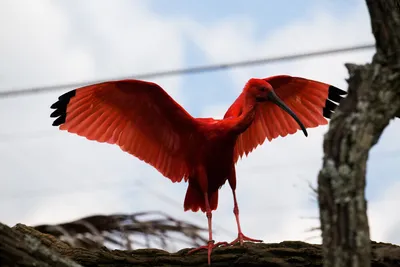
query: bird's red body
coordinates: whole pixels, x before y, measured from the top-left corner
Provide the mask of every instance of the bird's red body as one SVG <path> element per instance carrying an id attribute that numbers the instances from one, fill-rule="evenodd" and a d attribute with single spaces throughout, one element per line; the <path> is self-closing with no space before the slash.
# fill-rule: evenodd
<path id="1" fill-rule="evenodd" d="M 215 120 L 211 119 L 199 119 L 199 131 L 204 136 L 204 140 L 192 154 L 196 154 L 196 163 L 193 169 L 193 174 L 189 178 L 189 184 L 184 203 L 184 209 L 189 210 L 196 211 L 200 209 L 205 212 L 206 210 L 202 188 L 207 188 L 211 210 L 217 209 L 218 201 L 218 190 L 226 181 L 229 178 L 234 167 L 233 155 L 236 136 L 224 120 Z M 202 176 L 200 172 L 199 168 L 204 168 L 205 174 Z"/>
<path id="2" fill-rule="evenodd" d="M 157 84 L 136 80 L 127 80 L 108 82 L 82 87 L 60 96 L 58 101 L 51 106 L 55 110 L 51 116 L 58 117 L 53 124 L 61 129 L 83 136 L 89 139 L 118 145 L 125 151 L 150 164 L 173 182 L 188 181 L 188 187 L 184 202 L 184 209 L 195 211 L 201 210 L 207 213 L 209 229 L 209 243 L 206 247 L 209 252 L 209 263 L 211 250 L 214 246 L 211 230 L 211 215 L 218 205 L 218 190 L 227 180 L 232 189 L 234 200 L 234 211 L 238 227 L 238 238 L 233 242 L 254 241 L 262 241 L 249 238 L 243 235 L 240 227 L 238 206 L 235 193 L 236 187 L 235 164 L 237 160 L 268 140 L 294 133 L 301 128 L 307 137 L 306 128 L 311 128 L 326 124 L 327 120 L 335 109 L 345 92 L 328 84 L 298 77 L 282 75 L 261 79 L 250 79 L 239 96 L 226 113 L 223 119 L 201 118 L 194 118 L 177 103 Z"/>

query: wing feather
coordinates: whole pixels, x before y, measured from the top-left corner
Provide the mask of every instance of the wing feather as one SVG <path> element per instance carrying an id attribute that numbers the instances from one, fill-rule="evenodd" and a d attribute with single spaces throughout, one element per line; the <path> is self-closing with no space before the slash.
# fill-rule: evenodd
<path id="1" fill-rule="evenodd" d="M 135 156 L 156 168 L 162 174 L 174 182 L 187 181 L 191 169 L 190 152 L 195 148 L 196 142 L 200 137 L 195 119 L 189 114 L 177 103 L 157 84 L 138 80 L 120 80 L 86 86 L 70 91 L 59 97 L 57 101 L 51 107 L 54 111 L 50 116 L 56 118 L 53 124 L 63 130 L 85 137 L 90 140 L 118 145 L 122 150 Z"/>
<path id="2" fill-rule="evenodd" d="M 280 75 L 263 79 L 271 84 L 275 92 L 279 97 L 300 119 L 306 128 L 313 128 L 318 126 L 328 124 L 325 118 L 329 118 L 334 111 L 346 92 L 340 89 L 325 83 L 294 76 Z M 270 141 L 280 136 L 284 137 L 289 134 L 294 134 L 300 127 L 291 116 L 273 103 L 268 101 L 257 105 L 255 118 L 250 126 L 242 133 L 238 136 L 235 147 L 234 158 L 235 162 L 241 157 L 248 154 L 259 145 L 263 144 L 266 139 Z M 239 116 L 243 109 L 244 99 L 242 93 L 226 112 L 225 117 Z"/>

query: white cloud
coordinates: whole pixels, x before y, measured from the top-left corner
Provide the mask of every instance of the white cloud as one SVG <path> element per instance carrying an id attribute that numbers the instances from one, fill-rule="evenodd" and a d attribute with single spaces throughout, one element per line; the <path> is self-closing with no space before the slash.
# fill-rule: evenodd
<path id="1" fill-rule="evenodd" d="M 25 1 L 12 0 L 0 2 L 0 20 L 8 22 L 0 24 L 0 75 L 0 88 L 19 87 L 135 74 L 155 70 L 183 68 L 183 34 L 192 39 L 204 52 L 211 62 L 238 60 L 348 45 L 372 41 L 368 16 L 364 6 L 356 8 L 348 17 L 333 17 L 328 10 L 316 9 L 312 16 L 281 27 L 275 32 L 257 39 L 252 38 L 255 22 L 245 17 L 229 17 L 213 27 L 204 28 L 189 19 L 168 20 L 151 12 L 146 1 L 116 1 L 112 5 L 107 1 L 87 1 L 83 2 L 71 1 L 62 3 L 42 0 L 32 5 Z M 112 146 L 90 142 L 83 138 L 63 132 L 51 127 L 50 106 L 62 91 L 46 94 L 0 100 L 0 119 L 2 123 L 0 153 L 3 175 L 0 179 L 0 221 L 10 224 L 21 222 L 30 224 L 66 221 L 93 213 L 133 212 L 144 210 L 163 210 L 176 217 L 206 226 L 206 217 L 201 213 L 183 212 L 182 206 L 186 184 L 173 184 L 156 172 L 153 168 Z M 307 183 L 315 180 L 321 164 L 323 134 L 328 129 L 324 127 L 311 129 L 307 139 L 300 133 L 266 143 L 237 165 L 238 197 L 244 234 L 267 242 L 314 237 L 318 232 L 306 232 L 309 228 L 318 226 L 318 219 L 311 220 L 302 218 L 319 215 Z M 363 63 L 371 59 L 372 51 L 338 55 L 231 71 L 232 87 L 237 95 L 248 78 L 286 73 L 322 80 L 346 88 L 344 62 Z M 236 225 L 232 211 L 233 203 L 230 189 L 227 183 L 221 190 L 219 207 L 214 216 L 214 226 L 217 231 L 216 240 L 230 240 L 236 237 Z M 177 101 L 185 106 L 185 97 L 179 90 L 182 79 L 173 77 L 154 80 L 164 87 Z M 399 121 L 389 127 L 378 146 L 387 148 L 398 131 Z M 228 105 L 205 106 L 202 115 L 222 117 Z M 384 221 L 371 219 L 372 231 L 377 239 L 386 238 L 388 234 L 374 229 L 388 226 Z M 38 133 L 42 133 L 38 139 L 10 138 L 3 133 Z M 376 214 L 382 206 L 371 205 L 371 214 Z M 146 187 L 137 185 L 139 179 Z"/>
<path id="2" fill-rule="evenodd" d="M 136 180 L 142 179 L 156 188 L 174 185 L 147 165 L 126 153 L 122 153 L 118 147 L 88 141 L 83 138 L 60 131 L 51 125 L 50 106 L 66 89 L 51 93 L 0 100 L 0 118 L 2 122 L 0 150 L 0 160 L 2 164 L 1 188 L 0 221 L 10 224 L 21 222 L 32 224 L 46 222 L 57 222 L 88 215 L 89 212 L 133 212 L 145 209 L 164 209 L 169 206 L 136 185 Z M 144 73 L 149 71 L 183 67 L 183 39 L 178 29 L 169 21 L 160 17 L 149 10 L 145 1 L 116 1 L 112 4 L 108 1 L 69 1 L 64 3 L 43 0 L 32 4 L 26 1 L 13 0 L 0 2 L 0 18 L 6 22 L 0 24 L 1 41 L 0 46 L 0 88 L 4 90 L 35 85 L 62 83 Z M 179 92 L 181 77 L 153 79 L 181 103 L 185 100 Z M 19 138 L 37 133 L 39 138 Z M 156 202 L 151 208 L 142 204 Z"/>
<path id="3" fill-rule="evenodd" d="M 311 190 L 307 186 L 307 180 L 316 185 L 316 178 L 321 166 L 323 134 L 327 131 L 327 125 L 316 129 L 310 129 L 308 139 L 300 132 L 292 136 L 277 139 L 258 148 L 246 158 L 239 162 L 237 167 L 238 187 L 238 198 L 245 234 L 268 241 L 272 241 L 300 239 L 304 240 L 313 237 L 312 242 L 320 242 L 319 231 L 307 232 L 310 228 L 319 226 L 319 220 L 306 220 L 301 217 L 318 217 L 318 207 L 316 201 L 310 201 Z M 370 43 L 374 42 L 370 27 L 368 14 L 364 2 L 347 15 L 336 17 L 328 10 L 320 7 L 316 8 L 310 17 L 299 19 L 293 23 L 277 28 L 274 33 L 255 39 L 253 34 L 256 23 L 249 18 L 230 16 L 211 29 L 195 23 L 186 23 L 184 31 L 196 41 L 198 47 L 203 49 L 210 62 L 225 62 L 310 51 Z M 233 91 L 238 95 L 247 80 L 251 77 L 265 77 L 280 74 L 287 74 L 319 80 L 347 89 L 345 78 L 349 77 L 343 63 L 349 62 L 362 64 L 371 61 L 374 50 L 361 52 L 347 53 L 269 65 L 244 69 L 235 69 L 230 71 Z M 220 195 L 220 208 L 226 217 L 222 219 L 234 232 L 235 228 L 232 212 L 228 207 L 233 205 L 229 187 L 227 184 Z M 391 226 L 375 219 L 380 204 L 370 206 L 370 212 L 373 217 L 371 224 L 372 236 L 378 240 L 391 238 L 379 229 Z M 390 143 L 389 139 L 394 140 L 394 133 L 399 131 L 400 121 L 391 124 L 385 132 L 379 145 L 381 150 L 393 149 L 394 143 Z M 203 115 L 221 117 L 229 105 L 215 106 L 204 108 Z M 386 216 L 391 216 L 395 222 L 399 220 L 399 216 L 389 212 Z M 396 240 L 398 240 L 400 233 L 396 232 Z"/>
<path id="4" fill-rule="evenodd" d="M 216 63 L 252 59 L 257 59 L 272 56 L 292 54 L 307 51 L 312 51 L 370 43 L 374 40 L 368 23 L 369 17 L 364 3 L 360 3 L 356 9 L 355 13 L 350 12 L 349 16 L 336 17 L 327 10 L 321 7 L 315 9 L 312 16 L 298 19 L 293 22 L 277 28 L 270 34 L 263 36 L 254 36 L 256 23 L 249 18 L 231 16 L 226 18 L 213 28 L 206 28 L 199 24 L 186 22 L 183 29 L 197 44 L 199 48 L 204 50 L 210 61 Z M 254 67 L 243 69 L 231 69 L 233 86 L 236 92 L 240 91 L 249 77 L 266 77 L 281 73 L 305 76 L 314 79 L 318 79 L 337 84 L 339 86 L 345 86 L 344 78 L 348 75 L 342 63 L 349 61 L 359 63 L 364 63 L 370 60 L 373 51 L 371 51 L 321 57 L 305 60 L 301 60 L 289 63 L 285 62 L 259 67 Z"/>

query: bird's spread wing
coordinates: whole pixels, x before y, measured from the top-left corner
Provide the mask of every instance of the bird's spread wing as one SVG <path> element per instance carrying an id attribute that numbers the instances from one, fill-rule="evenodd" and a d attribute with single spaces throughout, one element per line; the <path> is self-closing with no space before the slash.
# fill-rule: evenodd
<path id="1" fill-rule="evenodd" d="M 56 110 L 50 116 L 58 118 L 52 123 L 61 129 L 86 137 L 87 139 L 116 144 L 123 150 L 148 163 L 174 182 L 179 182 L 183 179 L 187 180 L 190 169 L 186 160 L 193 141 L 196 137 L 196 121 L 157 84 L 138 80 L 121 80 L 90 85 L 73 90 L 59 97 L 58 101 L 50 107 Z"/>
<path id="2" fill-rule="evenodd" d="M 328 84 L 303 78 L 284 75 L 280 75 L 263 79 L 272 85 L 276 94 L 298 117 L 302 122 L 306 128 L 313 128 L 318 126 L 327 124 L 326 118 L 330 118 L 338 104 L 346 92 Z M 252 123 L 246 131 L 239 135 L 235 147 L 235 162 L 244 154 L 246 155 L 259 145 L 263 144 L 266 139 L 271 140 L 280 136 L 284 136 L 295 133 L 300 127 L 291 116 L 272 102 L 268 101 L 266 102 L 258 103 L 255 118 Z M 241 95 L 231 106 L 226 113 L 224 117 L 239 116 L 243 107 L 243 95 Z"/>

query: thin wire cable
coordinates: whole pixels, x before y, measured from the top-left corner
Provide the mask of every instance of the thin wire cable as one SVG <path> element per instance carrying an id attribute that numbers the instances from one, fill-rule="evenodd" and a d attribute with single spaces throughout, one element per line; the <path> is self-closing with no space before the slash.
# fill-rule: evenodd
<path id="1" fill-rule="evenodd" d="M 145 79 L 159 77 L 163 77 L 199 73 L 210 72 L 235 68 L 252 66 L 284 61 L 288 61 L 333 54 L 355 51 L 371 49 L 376 46 L 373 44 L 364 44 L 350 47 L 346 47 L 309 52 L 298 53 L 290 55 L 286 55 L 250 60 L 241 61 L 193 67 L 189 68 L 154 72 L 147 73 L 129 76 L 123 76 L 106 79 L 101 79 L 67 83 L 55 85 L 48 85 L 19 89 L 13 89 L 0 91 L 0 98 L 13 97 L 24 95 L 42 93 L 54 91 L 70 87 L 78 87 L 87 84 L 93 84 L 111 80 L 116 80 L 133 78 L 138 79 Z"/>

